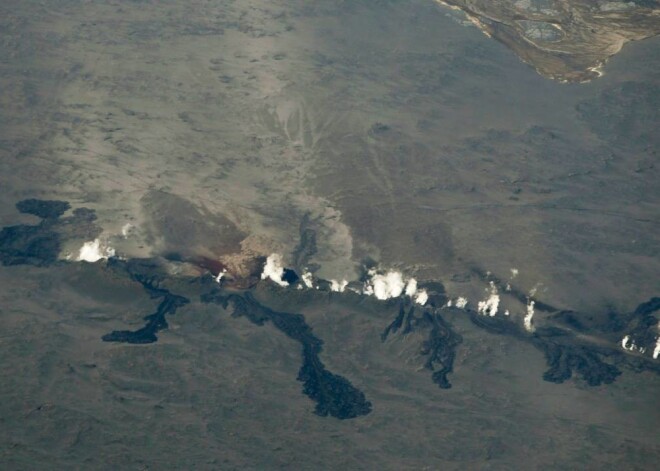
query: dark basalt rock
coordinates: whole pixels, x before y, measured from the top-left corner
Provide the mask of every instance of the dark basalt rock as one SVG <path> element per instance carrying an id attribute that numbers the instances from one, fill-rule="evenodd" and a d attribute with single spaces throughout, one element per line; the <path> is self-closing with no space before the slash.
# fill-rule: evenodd
<path id="1" fill-rule="evenodd" d="M 294 270 L 286 268 L 285 268 L 283 273 L 282 280 L 288 283 L 291 285 L 295 284 L 299 279 L 299 277 Z"/>
<path id="2" fill-rule="evenodd" d="M 370 269 L 377 269 L 379 265 L 377 261 L 370 257 L 365 257 L 367 258 L 362 259 L 359 269 L 358 280 L 360 283 L 364 283 L 370 280 L 372 275 L 370 273 Z"/>
<path id="3" fill-rule="evenodd" d="M 442 294 L 429 294 L 426 306 L 432 307 L 438 309 L 440 309 L 446 305 L 449 299 L 446 295 Z"/>
<path id="4" fill-rule="evenodd" d="M 409 309 L 407 315 L 405 316 L 404 323 L 404 327 L 402 331 L 402 334 L 407 334 L 413 331 L 413 324 L 415 324 L 417 319 L 415 317 L 415 308 L 413 304 Z"/>
<path id="5" fill-rule="evenodd" d="M 626 355 L 619 358 L 618 360 L 624 359 L 619 362 L 629 369 L 637 373 L 644 372 L 649 372 L 657 374 L 660 374 L 660 363 L 656 360 L 650 360 L 641 356 Z"/>
<path id="6" fill-rule="evenodd" d="M 315 282 L 317 289 L 321 291 L 325 291 L 326 292 L 331 291 L 332 285 L 330 281 L 322 279 L 316 279 Z"/>
<path id="7" fill-rule="evenodd" d="M 401 329 L 401 335 L 408 334 L 417 328 L 430 330 L 428 339 L 423 342 L 420 348 L 420 354 L 426 357 L 424 367 L 432 372 L 432 381 L 444 390 L 452 387 L 446 375 L 452 372 L 456 349 L 462 342 L 462 337 L 453 331 L 450 326 L 440 315 L 436 310 L 424 310 L 421 317 L 416 317 L 414 304 L 407 308 L 405 301 L 401 301 L 399 311 L 394 321 L 387 326 L 381 335 L 383 343 L 391 334 L 395 334 Z"/>
<path id="8" fill-rule="evenodd" d="M 315 413 L 320 416 L 331 416 L 341 419 L 349 419 L 368 414 L 371 410 L 371 403 L 365 399 L 364 394 L 358 390 L 345 378 L 327 371 L 318 358 L 318 354 L 312 351 L 307 347 L 303 348 L 303 364 L 298 372 L 297 380 L 303 382 L 303 393 L 316 402 Z"/>
<path id="9" fill-rule="evenodd" d="M 639 316 L 646 316 L 652 314 L 660 309 L 660 297 L 653 297 L 648 301 L 640 304 L 634 311 L 634 315 Z"/>
<path id="10" fill-rule="evenodd" d="M 508 295 L 512 296 L 523 304 L 527 304 L 529 297 L 527 294 L 511 284 L 503 281 L 491 273 L 489 272 L 485 272 L 478 268 L 473 268 L 473 270 L 482 281 L 487 282 L 493 282 L 500 291 L 506 291 Z M 542 301 L 535 299 L 535 303 L 534 307 L 536 311 L 555 313 L 559 311 L 559 309 Z"/>
<path id="11" fill-rule="evenodd" d="M 475 325 L 491 333 L 503 335 L 510 335 L 520 337 L 522 333 L 517 325 L 512 322 L 507 318 L 499 316 L 493 316 L 493 317 L 481 315 L 475 311 L 468 309 L 470 321 Z"/>
<path id="12" fill-rule="evenodd" d="M 633 312 L 625 314 L 610 311 L 603 315 L 592 315 L 560 310 L 535 299 L 535 309 L 551 313 L 532 335 L 505 316 L 483 316 L 472 310 L 467 310 L 471 323 L 491 333 L 511 336 L 529 342 L 544 353 L 549 368 L 542 377 L 547 381 L 561 383 L 575 376 L 583 378 L 590 387 L 612 383 L 621 373 L 619 367 L 624 366 L 636 371 L 650 371 L 660 374 L 660 365 L 648 356 L 657 341 L 660 297 L 654 297 L 638 306 Z M 315 413 L 322 416 L 330 415 L 340 419 L 354 418 L 370 413 L 373 405 L 345 378 L 328 371 L 319 357 L 324 342 L 315 336 L 302 315 L 274 311 L 261 304 L 248 292 L 240 294 L 224 294 L 208 276 L 202 302 L 233 307 L 232 317 L 245 317 L 258 326 L 269 322 L 290 338 L 300 343 L 302 348 L 302 363 L 297 379 L 303 383 L 303 392 L 316 403 Z M 93 210 L 77 207 L 69 217 L 61 217 L 71 206 L 63 201 L 29 199 L 16 203 L 17 210 L 42 218 L 38 224 L 9 226 L 0 230 L 0 263 L 7 265 L 26 264 L 40 266 L 55 264 L 59 255 L 62 240 L 94 237 L 100 230 L 94 223 L 96 216 Z M 395 334 L 405 335 L 418 329 L 428 330 L 428 336 L 420 345 L 420 354 L 425 357 L 424 367 L 432 372 L 432 380 L 441 388 L 451 388 L 447 375 L 453 371 L 456 349 L 463 340 L 439 314 L 447 302 L 443 284 L 431 282 L 423 285 L 431 297 L 423 310 L 409 301 L 401 301 L 397 315 L 381 334 L 382 341 Z M 127 261 L 111 258 L 107 263 L 108 269 L 119 271 L 142 285 L 152 298 L 160 300 L 156 311 L 144 317 L 145 325 L 136 331 L 120 330 L 102 336 L 102 341 L 141 344 L 157 342 L 157 332 L 168 328 L 167 317 L 189 302 L 187 298 L 171 293 L 164 285 L 169 276 L 158 259 L 134 259 Z M 301 226 L 301 242 L 296 259 L 296 265 L 303 264 L 314 251 L 315 234 L 306 224 Z M 283 279 L 292 285 L 299 281 L 298 274 L 292 269 L 285 269 Z M 219 273 L 225 268 L 203 258 L 198 265 Z M 502 289 L 506 285 L 494 276 L 474 270 L 485 281 L 492 282 Z M 529 299 L 526 294 L 512 287 L 508 292 L 525 305 Z M 620 343 L 625 335 L 635 347 L 633 352 L 623 352 Z M 601 347 L 587 338 L 595 335 L 610 342 L 611 347 Z M 376 263 L 367 259 L 361 279 L 368 279 L 368 269 Z M 317 280 L 322 290 L 330 291 L 330 281 Z M 263 260 L 257 260 L 255 267 L 263 266 Z M 171 253 L 171 259 L 181 258 Z M 416 309 L 420 309 L 421 316 L 416 315 Z M 259 278 L 256 270 L 253 278 Z"/>
<path id="13" fill-rule="evenodd" d="M 456 349 L 458 345 L 462 343 L 462 337 L 453 332 L 448 323 L 437 313 L 432 313 L 425 311 L 419 323 L 421 325 L 430 327 L 429 338 L 421 345 L 420 354 L 427 356 L 424 366 L 433 372 L 432 377 L 433 382 L 443 389 L 448 389 L 452 386 L 447 377 L 447 375 L 453 371 L 453 366 L 456 354 Z"/>
<path id="14" fill-rule="evenodd" d="M 56 262 L 61 248 L 60 237 L 58 233 L 50 230 L 42 224 L 36 226 L 26 225 L 11 226 L 3 228 L 0 232 L 0 262 L 4 265 L 23 265 L 46 266 Z"/>
<path id="15" fill-rule="evenodd" d="M 617 367 L 604 362 L 600 357 L 601 354 L 612 354 L 612 351 L 600 351 L 597 347 L 581 343 L 570 330 L 552 326 L 538 327 L 533 335 L 527 334 L 507 318 L 496 316 L 483 316 L 471 310 L 470 319 L 474 324 L 494 334 L 513 336 L 521 340 L 529 342 L 544 353 L 549 369 L 542 375 L 545 381 L 556 383 L 562 383 L 577 374 L 591 386 L 597 386 L 614 382 L 621 372 Z"/>
<path id="16" fill-rule="evenodd" d="M 172 252 L 167 252 L 161 255 L 164 259 L 169 261 L 176 262 L 185 262 L 185 257 L 181 253 L 174 251 L 170 251 Z M 191 262 L 201 267 L 207 269 L 211 269 L 205 262 L 209 259 L 203 258 L 199 260 L 194 260 Z"/>
<path id="17" fill-rule="evenodd" d="M 16 208 L 22 213 L 31 214 L 43 219 L 57 219 L 66 212 L 70 208 L 70 204 L 66 201 L 50 200 L 27 199 L 17 203 Z"/>
<path id="18" fill-rule="evenodd" d="M 592 386 L 611 383 L 622 373 L 617 366 L 625 366 L 636 371 L 648 371 L 660 373 L 660 365 L 643 354 L 653 349 L 658 335 L 657 329 L 658 321 L 654 313 L 660 309 L 660 297 L 655 297 L 641 304 L 632 313 L 624 314 L 611 311 L 603 315 L 580 313 L 568 310 L 559 310 L 548 304 L 535 300 L 535 310 L 551 313 L 547 319 L 552 324 L 538 327 L 532 336 L 505 317 L 497 316 L 493 317 L 483 316 L 470 310 L 470 319 L 476 325 L 491 333 L 514 336 L 524 341 L 530 341 L 533 345 L 544 353 L 550 369 L 544 375 L 544 380 L 552 382 L 561 383 L 577 374 Z M 603 348 L 585 339 L 576 337 L 573 332 L 595 335 L 613 342 L 613 346 Z M 495 276 L 477 269 L 472 269 L 482 280 L 495 283 L 498 288 L 502 288 L 506 285 Z M 527 295 L 514 287 L 508 287 L 507 292 L 525 304 L 528 299 Z M 635 347 L 632 355 L 623 351 L 619 344 L 624 336 L 628 336 L 628 342 Z M 605 362 L 602 357 L 610 357 L 616 366 Z"/>
<path id="19" fill-rule="evenodd" d="M 4 265 L 23 265 L 46 266 L 56 262 L 61 248 L 60 234 L 51 229 L 58 218 L 70 207 L 68 202 L 60 201 L 49 201 L 33 199 L 28 199 L 17 203 L 16 207 L 20 212 L 34 215 L 43 219 L 38 225 L 20 225 L 5 227 L 0 232 L 0 262 Z"/>
<path id="20" fill-rule="evenodd" d="M 163 329 L 167 329 L 168 325 L 165 316 L 169 314 L 174 314 L 178 308 L 190 303 L 187 298 L 167 293 L 165 297 L 158 307 L 156 312 L 145 317 L 144 320 L 147 321 L 144 327 L 135 331 L 122 330 L 120 331 L 114 331 L 101 337 L 104 342 L 117 342 L 133 344 L 144 344 L 153 343 L 158 340 L 156 333 Z"/>
<path id="21" fill-rule="evenodd" d="M 31 214 L 42 218 L 39 224 L 33 225 L 26 224 L 4 227 L 0 232 L 0 263 L 6 266 L 17 265 L 47 266 L 57 262 L 63 239 L 78 237 L 84 238 L 96 236 L 100 230 L 92 223 L 96 218 L 94 211 L 86 208 L 77 208 L 70 217 L 63 218 L 59 217 L 71 207 L 66 201 L 27 199 L 16 204 L 17 209 L 22 213 Z"/>
<path id="22" fill-rule="evenodd" d="M 386 328 L 381 334 L 381 341 L 385 341 L 391 333 L 394 334 L 402 327 L 404 319 L 406 315 L 405 304 L 402 302 L 400 305 L 398 314 L 396 317 Z"/>
<path id="23" fill-rule="evenodd" d="M 426 306 L 435 308 L 439 309 L 446 305 L 449 299 L 448 299 L 445 288 L 443 284 L 439 282 L 424 282 L 420 283 L 419 287 L 425 289 L 428 295 L 428 299 L 426 303 Z"/>
<path id="24" fill-rule="evenodd" d="M 604 315 L 595 316 L 585 313 L 580 313 L 572 311 L 561 311 L 552 315 L 550 319 L 554 322 L 569 329 L 575 330 L 581 332 L 587 332 L 591 330 L 605 334 L 619 333 L 624 331 L 629 321 L 630 316 L 621 314 L 611 311 Z"/>
<path id="25" fill-rule="evenodd" d="M 46 219 L 43 223 L 52 222 L 51 227 L 59 233 L 62 240 L 75 239 L 91 240 L 97 237 L 102 231 L 100 227 L 95 224 L 97 217 L 94 210 L 86 208 L 77 208 L 73 211 L 72 216 L 55 219 Z"/>
<path id="26" fill-rule="evenodd" d="M 424 282 L 419 284 L 419 287 L 427 290 L 428 293 L 439 294 L 446 294 L 445 286 L 441 283 L 436 281 L 431 281 L 429 282 Z"/>
<path id="27" fill-rule="evenodd" d="M 303 393 L 316 402 L 315 413 L 321 416 L 329 415 L 339 419 L 350 419 L 368 414 L 372 411 L 372 406 L 363 393 L 356 388 L 345 378 L 328 371 L 319 358 L 323 342 L 313 334 L 312 330 L 306 323 L 302 315 L 274 311 L 258 302 L 249 292 L 242 295 L 236 294 L 223 295 L 220 291 L 201 295 L 201 301 L 205 303 L 215 303 L 227 308 L 231 304 L 234 308 L 232 317 L 245 317 L 258 326 L 270 321 L 279 330 L 289 337 L 301 344 L 303 361 L 297 379 L 303 383 Z"/>
<path id="28" fill-rule="evenodd" d="M 171 293 L 160 285 L 163 277 L 160 271 L 160 266 L 157 261 L 150 259 L 134 259 L 127 261 L 111 259 L 108 264 L 109 268 L 124 271 L 129 274 L 132 280 L 140 283 L 150 295 L 152 299 L 163 298 L 155 313 L 145 316 L 146 325 L 135 331 L 122 330 L 112 332 L 101 337 L 104 342 L 116 342 L 134 344 L 144 344 L 153 343 L 158 340 L 156 333 L 169 327 L 165 315 L 174 315 L 177 309 L 189 303 L 189 299 Z"/>
<path id="29" fill-rule="evenodd" d="M 626 327 L 626 321 L 624 317 L 619 314 L 615 312 L 610 312 L 607 314 L 607 318 L 606 322 L 600 325 L 596 326 L 597 330 L 604 333 L 615 333 L 622 332 Z"/>
<path id="30" fill-rule="evenodd" d="M 579 332 L 584 332 L 587 328 L 583 322 L 575 312 L 571 311 L 561 311 L 554 315 L 552 319 L 575 330 Z"/>
<path id="31" fill-rule="evenodd" d="M 648 301 L 640 304 L 630 315 L 630 319 L 624 330 L 631 343 L 634 344 L 637 351 L 643 350 L 645 352 L 654 350 L 659 333 L 658 330 L 658 320 L 656 312 L 660 309 L 660 297 L 654 297 Z"/>
<path id="32" fill-rule="evenodd" d="M 560 384 L 571 378 L 574 372 L 579 374 L 590 386 L 598 386 L 612 383 L 622 373 L 618 368 L 602 361 L 595 352 L 585 347 L 562 345 L 544 341 L 538 338 L 533 342 L 538 348 L 544 351 L 550 369 L 543 374 L 543 380 Z"/>
<path id="33" fill-rule="evenodd" d="M 629 345 L 634 345 L 634 353 L 643 354 L 654 349 L 658 335 L 658 320 L 656 312 L 660 309 L 660 297 L 654 297 L 648 301 L 640 304 L 632 313 L 623 314 L 612 311 L 603 316 L 579 314 L 569 311 L 563 311 L 553 315 L 551 319 L 560 325 L 579 332 L 594 332 L 618 343 L 627 337 Z M 632 369 L 636 369 L 647 363 L 649 369 L 653 370 L 651 360 L 642 358 L 634 361 L 632 356 L 617 350 L 617 354 L 624 355 L 623 363 L 636 364 Z"/>
<path id="34" fill-rule="evenodd" d="M 60 252 L 62 235 L 76 237 L 95 235 L 97 230 L 93 223 L 96 219 L 95 211 L 85 208 L 77 208 L 70 217 L 64 218 L 59 217 L 71 207 L 68 202 L 29 199 L 18 202 L 16 206 L 19 211 L 41 217 L 42 221 L 36 225 L 21 225 L 6 227 L 0 231 L 0 262 L 4 265 L 16 265 L 27 264 L 37 266 L 46 266 L 56 263 Z M 168 327 L 165 315 L 174 313 L 180 307 L 188 303 L 186 298 L 172 294 L 167 290 L 159 287 L 159 265 L 152 260 L 131 260 L 127 262 L 114 259 L 109 259 L 108 266 L 128 273 L 134 281 L 138 282 L 148 291 L 152 298 L 163 298 L 156 312 L 145 317 L 146 325 L 137 331 L 115 331 L 103 336 L 102 341 L 133 343 L 151 343 L 157 341 L 157 332 Z"/>

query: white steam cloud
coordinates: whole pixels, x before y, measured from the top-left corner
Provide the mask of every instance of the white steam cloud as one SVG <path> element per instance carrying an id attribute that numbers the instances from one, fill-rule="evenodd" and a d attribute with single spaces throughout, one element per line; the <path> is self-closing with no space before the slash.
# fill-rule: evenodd
<path id="1" fill-rule="evenodd" d="M 415 303 L 422 305 L 422 306 L 425 305 L 429 298 L 429 296 L 426 290 L 422 289 L 423 290 L 416 290 L 415 294 L 414 295 L 414 299 Z"/>
<path id="2" fill-rule="evenodd" d="M 645 353 L 646 349 L 643 347 L 638 347 L 636 343 L 631 339 L 630 335 L 626 335 L 621 341 L 621 347 L 625 350 L 633 352 L 634 351 L 638 351 L 643 354 Z M 653 357 L 654 359 L 657 358 L 656 354 L 656 350 L 658 350 L 657 344 L 655 350 L 654 348 Z"/>
<path id="3" fill-rule="evenodd" d="M 304 284 L 307 288 L 313 288 L 313 276 L 311 272 L 304 272 L 301 278 Z"/>
<path id="4" fill-rule="evenodd" d="M 497 288 L 491 280 L 490 284 L 490 288 L 485 291 L 490 293 L 487 299 L 478 303 L 478 312 L 483 315 L 487 315 L 491 317 L 495 316 L 497 314 L 500 301 L 500 297 Z"/>
<path id="5" fill-rule="evenodd" d="M 371 291 L 376 298 L 380 300 L 386 300 L 395 297 L 399 297 L 403 293 L 405 285 L 401 273 L 393 271 L 391 271 L 384 274 L 374 274 L 371 279 L 368 287 L 365 291 Z"/>
<path id="6" fill-rule="evenodd" d="M 408 296 L 412 297 L 416 295 L 418 285 L 416 279 L 412 278 L 408 281 L 408 282 L 405 289 L 405 294 Z"/>
<path id="7" fill-rule="evenodd" d="M 76 260 L 79 261 L 84 261 L 92 263 L 96 262 L 100 260 L 115 256 L 115 250 L 101 242 L 102 241 L 98 238 L 92 241 L 85 242 L 81 248 L 78 256 Z"/>
<path id="8" fill-rule="evenodd" d="M 225 269 L 223 269 L 222 272 L 218 273 L 218 275 L 214 278 L 217 283 L 221 283 L 221 281 L 224 277 L 226 274 L 227 270 Z"/>
<path id="9" fill-rule="evenodd" d="M 447 307 L 451 307 L 454 306 L 459 309 L 465 309 L 468 303 L 468 302 L 467 298 L 463 297 L 459 297 L 454 301 L 450 299 L 449 299 L 446 305 Z"/>
<path id="10" fill-rule="evenodd" d="M 523 320 L 525 330 L 529 332 L 534 332 L 535 328 L 532 322 L 534 314 L 534 307 L 535 303 L 533 300 L 529 300 L 527 304 L 527 312 Z"/>
<path id="11" fill-rule="evenodd" d="M 336 280 L 332 279 L 334 280 L 331 280 L 331 291 L 336 292 L 344 292 L 348 284 L 348 280 L 343 280 L 340 282 Z"/>
<path id="12" fill-rule="evenodd" d="M 416 303 L 424 306 L 430 297 L 425 289 L 418 289 L 418 283 L 416 279 L 411 278 L 406 281 L 401 273 L 396 271 L 389 271 L 385 273 L 378 273 L 375 269 L 371 269 L 368 273 L 371 277 L 365 284 L 362 294 L 376 297 L 377 299 L 382 300 L 399 297 L 403 295 L 409 296 Z"/>
<path id="13" fill-rule="evenodd" d="M 267 259 L 265 266 L 261 275 L 261 280 L 269 279 L 279 285 L 283 287 L 289 286 L 289 283 L 283 280 L 282 278 L 284 275 L 284 268 L 282 264 L 282 260 L 280 254 L 271 254 Z"/>
<path id="14" fill-rule="evenodd" d="M 635 343 L 630 339 L 630 335 L 626 335 L 621 341 L 621 346 L 624 350 L 633 351 L 635 347 Z"/>
<path id="15" fill-rule="evenodd" d="M 121 233 L 124 238 L 128 238 L 129 235 L 133 232 L 134 228 L 133 224 L 127 223 L 122 227 L 121 232 Z"/>

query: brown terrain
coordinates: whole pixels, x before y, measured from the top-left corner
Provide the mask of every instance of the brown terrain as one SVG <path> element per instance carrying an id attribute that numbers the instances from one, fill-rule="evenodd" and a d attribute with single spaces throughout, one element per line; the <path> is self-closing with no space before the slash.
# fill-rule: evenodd
<path id="1" fill-rule="evenodd" d="M 649 0 L 624 2 L 580 0 L 437 0 L 442 4 L 461 9 L 483 32 L 508 46 L 524 61 L 535 67 L 540 74 L 549 78 L 570 82 L 581 82 L 590 80 L 602 74 L 601 68 L 608 58 L 618 53 L 627 42 L 645 39 L 660 34 L 660 2 Z"/>

